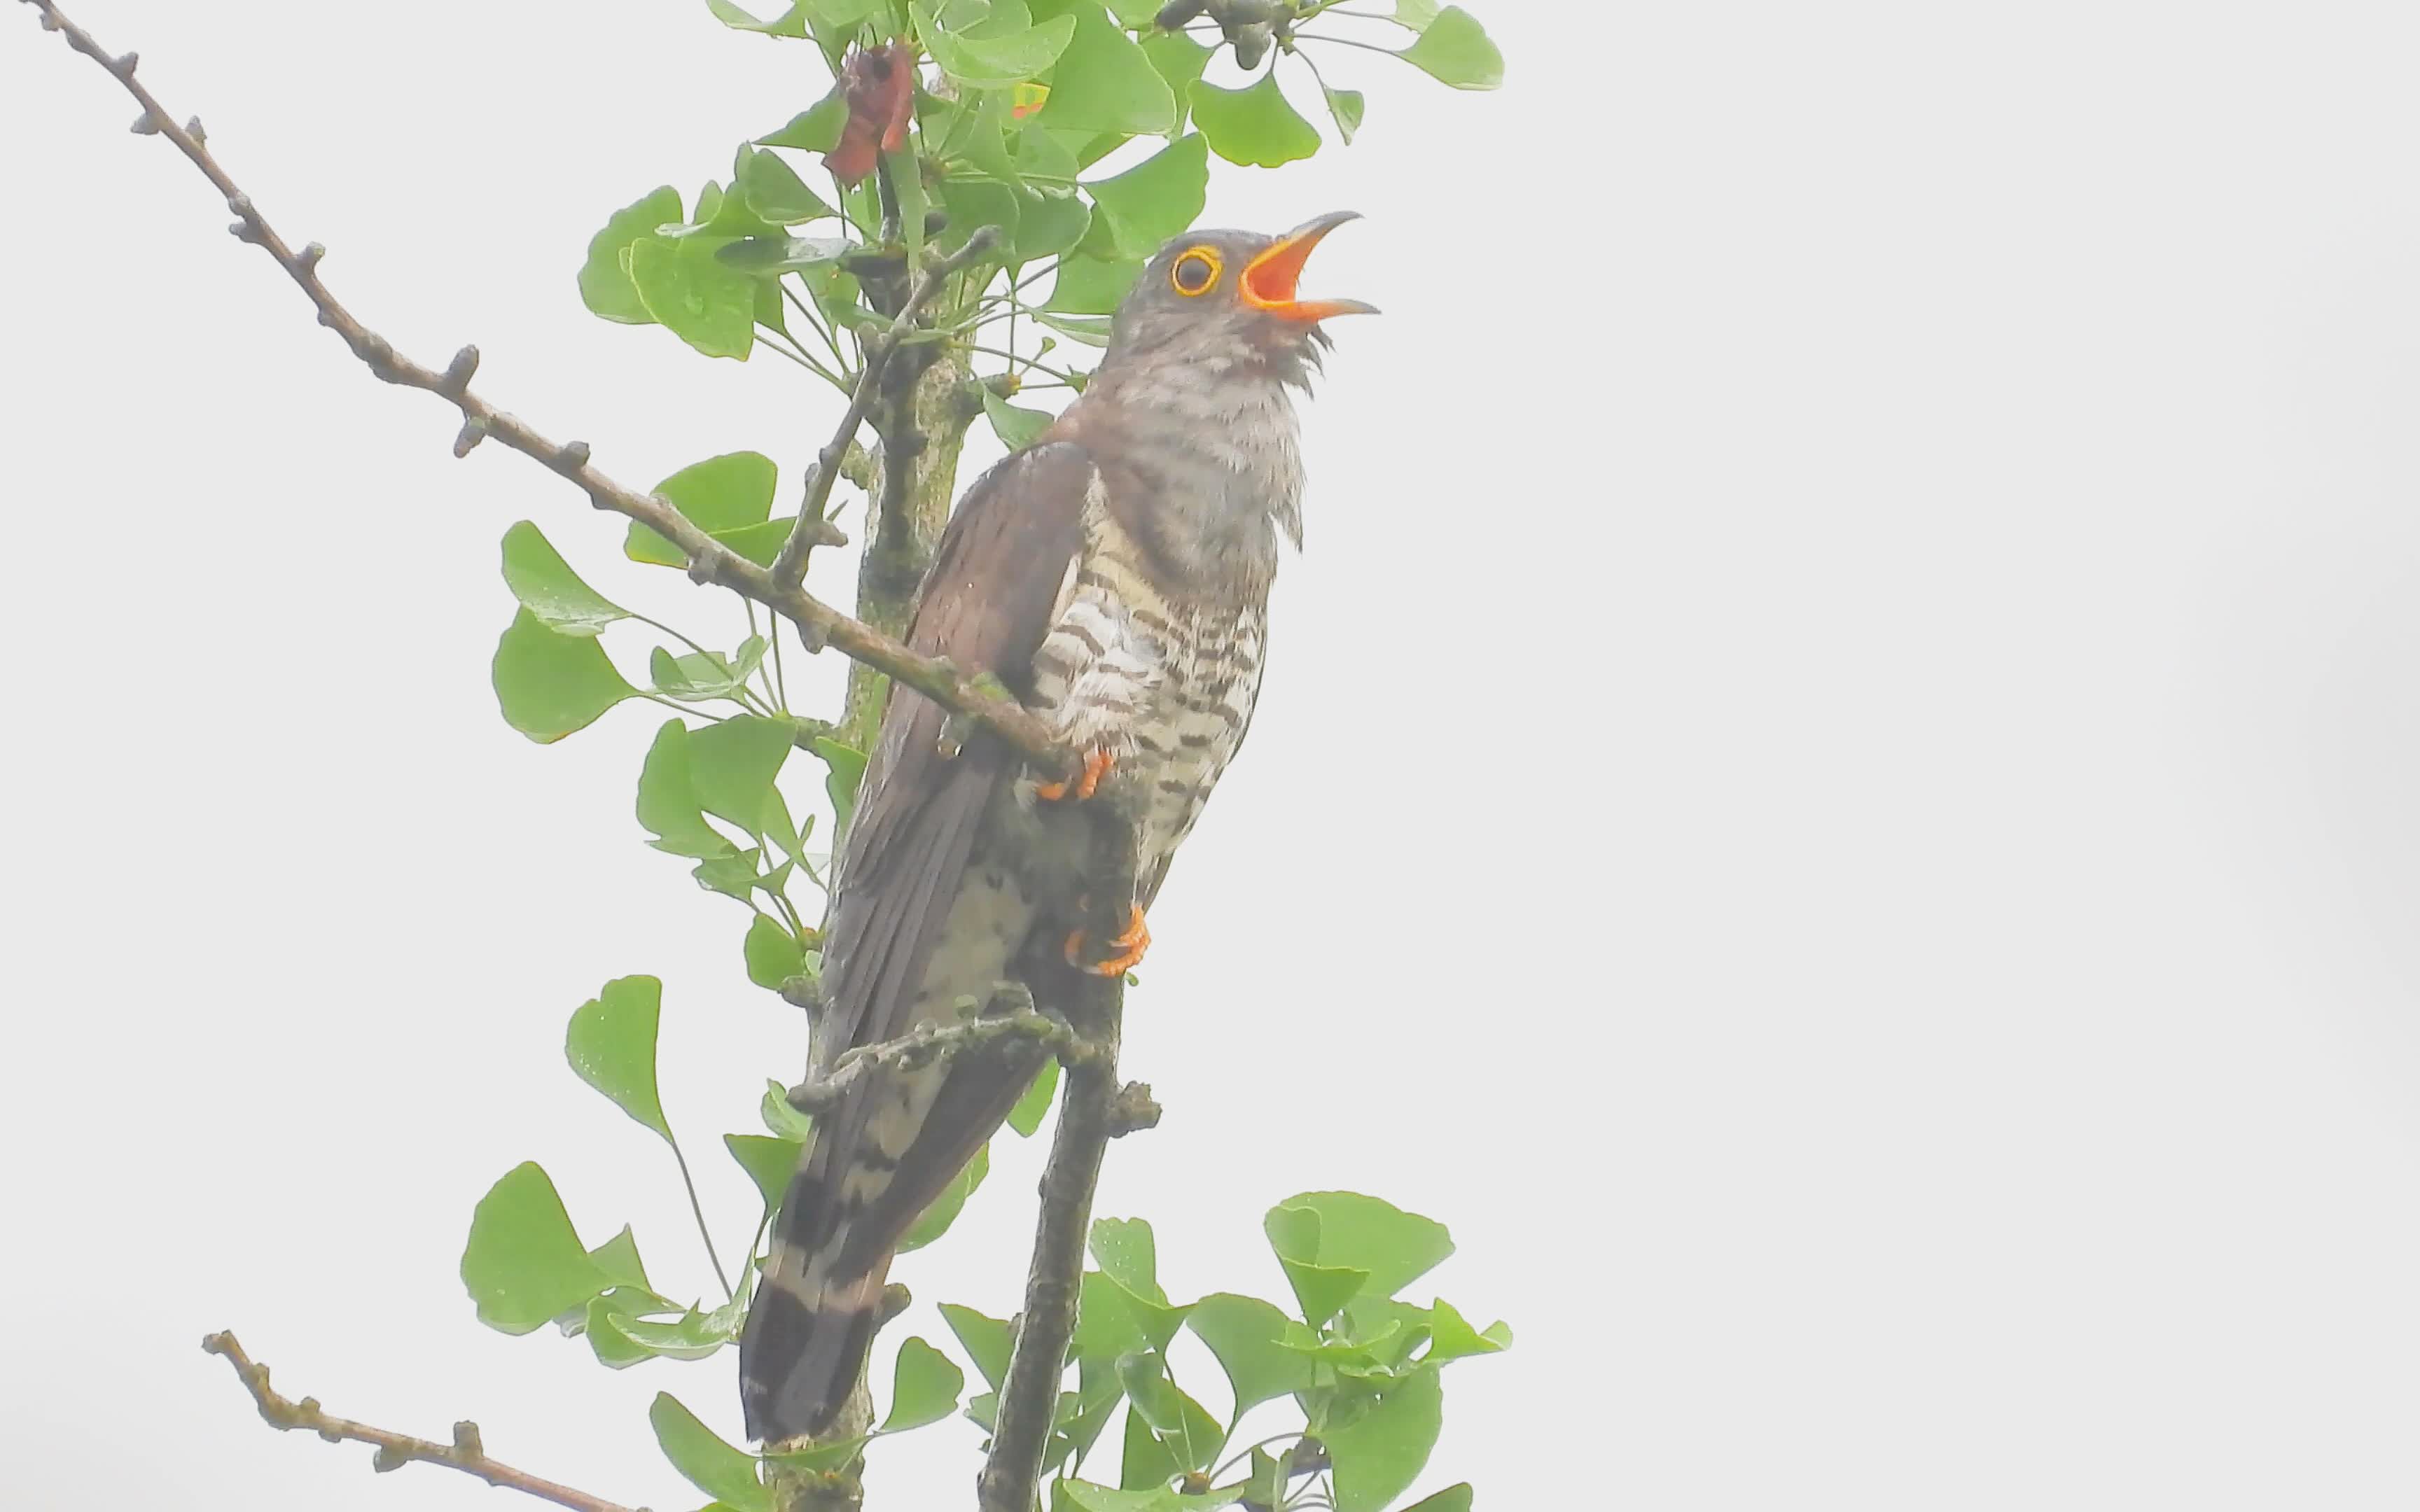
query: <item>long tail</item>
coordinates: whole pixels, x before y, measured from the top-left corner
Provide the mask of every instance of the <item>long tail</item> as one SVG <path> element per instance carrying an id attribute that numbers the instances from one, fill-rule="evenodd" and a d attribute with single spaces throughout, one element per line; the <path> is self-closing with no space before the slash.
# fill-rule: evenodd
<path id="1" fill-rule="evenodd" d="M 740 1339 L 740 1382 L 748 1433 L 769 1443 L 822 1432 L 837 1415 L 861 1374 L 877 1323 L 892 1252 L 888 1245 L 870 1248 L 854 1242 L 846 1208 L 831 1199 L 830 1169 L 840 1140 L 817 1137 L 794 1175 L 774 1225 L 773 1243 Z"/>

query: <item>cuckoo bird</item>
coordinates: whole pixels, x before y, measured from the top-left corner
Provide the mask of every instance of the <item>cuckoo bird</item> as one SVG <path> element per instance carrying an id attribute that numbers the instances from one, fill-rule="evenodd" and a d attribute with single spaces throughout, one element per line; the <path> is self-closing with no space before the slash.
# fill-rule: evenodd
<path id="1" fill-rule="evenodd" d="M 1319 322 L 1370 305 L 1297 297 L 1297 278 L 1314 245 L 1351 214 L 1339 212 L 1279 237 L 1212 230 L 1180 236 L 1150 260 L 1116 313 L 1107 351 L 1084 391 L 1032 445 L 1008 456 L 969 487 L 939 542 L 907 639 L 914 650 L 993 675 L 1085 757 L 1080 775 L 1043 783 L 995 736 L 976 731 L 952 750 L 947 711 L 905 687 L 893 690 L 837 867 L 824 951 L 817 1063 L 954 1016 L 962 1000 L 986 1001 L 999 982 L 1069 969 L 1122 974 L 1149 944 L 1142 915 L 1248 727 L 1262 674 L 1265 609 L 1281 532 L 1298 549 L 1303 473 L 1292 392 L 1304 388 L 1328 341 Z M 897 1242 L 1003 1120 L 1041 1064 L 1037 1049 L 1004 1042 L 912 1070 L 886 1068 L 853 1082 L 838 1104 L 819 1113 L 773 1227 L 773 1244 L 740 1341 L 741 1393 L 752 1438 L 782 1443 L 829 1427 L 862 1372 Z M 1137 884 L 1123 933 L 1093 942 L 1076 926 L 1089 853 L 1082 804 L 1112 770 L 1132 801 Z"/>

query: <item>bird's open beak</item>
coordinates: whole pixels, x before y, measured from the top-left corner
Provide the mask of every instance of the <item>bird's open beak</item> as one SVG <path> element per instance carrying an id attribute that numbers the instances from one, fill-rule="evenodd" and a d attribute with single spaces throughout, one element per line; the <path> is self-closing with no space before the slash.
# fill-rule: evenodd
<path id="1" fill-rule="evenodd" d="M 1373 305 L 1352 300 L 1301 300 L 1296 297 L 1298 277 L 1312 250 L 1333 228 L 1357 217 L 1357 212 L 1339 211 L 1316 218 L 1280 239 L 1276 243 L 1253 259 L 1243 271 L 1241 286 L 1243 297 L 1251 306 L 1289 321 L 1315 322 L 1334 316 L 1357 313 L 1378 313 Z"/>

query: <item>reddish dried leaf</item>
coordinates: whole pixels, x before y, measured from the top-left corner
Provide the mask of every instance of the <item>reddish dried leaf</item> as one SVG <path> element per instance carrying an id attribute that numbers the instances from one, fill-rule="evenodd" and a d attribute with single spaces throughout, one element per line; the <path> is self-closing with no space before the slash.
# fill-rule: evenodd
<path id="1" fill-rule="evenodd" d="M 838 143 L 825 156 L 826 164 L 844 184 L 854 186 L 874 170 L 880 153 L 897 150 L 905 145 L 912 111 L 916 56 L 912 45 L 903 39 L 880 50 L 859 50 L 846 59 L 838 85 L 847 104 L 848 115 Z"/>

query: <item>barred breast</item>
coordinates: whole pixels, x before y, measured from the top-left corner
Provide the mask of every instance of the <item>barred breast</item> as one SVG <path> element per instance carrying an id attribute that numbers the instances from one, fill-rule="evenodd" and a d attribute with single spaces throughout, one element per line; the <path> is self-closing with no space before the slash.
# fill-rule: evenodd
<path id="1" fill-rule="evenodd" d="M 1193 826 L 1221 772 L 1242 744 L 1260 686 L 1265 615 L 1261 602 L 1221 603 L 1164 594 L 1142 566 L 1141 552 L 1103 506 L 1096 489 L 1087 511 L 1087 546 L 1063 582 L 1053 625 L 1036 656 L 1033 703 L 1075 746 L 1110 750 L 1125 779 L 1143 784 L 1150 796 L 1137 845 L 1145 903 L 1156 891 L 1173 851 Z"/>

